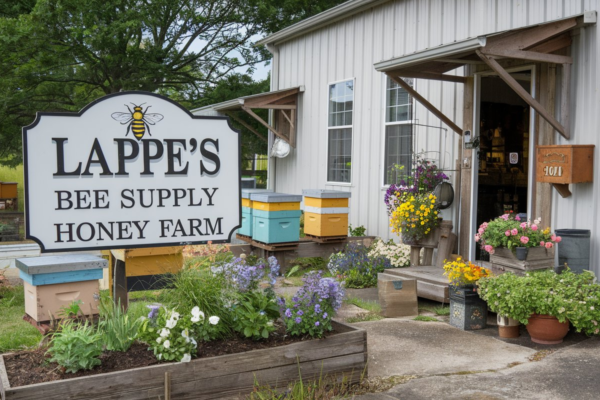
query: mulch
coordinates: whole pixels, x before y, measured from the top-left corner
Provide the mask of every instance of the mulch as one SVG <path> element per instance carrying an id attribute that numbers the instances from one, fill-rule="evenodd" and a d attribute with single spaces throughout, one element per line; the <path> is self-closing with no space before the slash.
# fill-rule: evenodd
<path id="1" fill-rule="evenodd" d="M 159 363 L 152 351 L 148 350 L 148 345 L 141 343 L 135 343 L 126 353 L 106 351 L 100 356 L 101 364 L 91 370 L 79 371 L 75 373 L 66 373 L 58 364 L 49 362 L 50 355 L 46 354 L 48 348 L 44 347 L 33 350 L 26 350 L 4 355 L 4 358 L 7 374 L 11 387 L 16 387 L 51 381 L 74 378 L 149 366 Z M 287 336 L 284 325 L 278 325 L 278 329 L 272 333 L 268 339 L 257 341 L 237 336 L 222 340 L 199 344 L 197 358 L 212 357 L 274 347 L 281 346 L 305 340 L 318 340 L 304 337 Z M 336 332 L 330 332 L 327 337 Z"/>

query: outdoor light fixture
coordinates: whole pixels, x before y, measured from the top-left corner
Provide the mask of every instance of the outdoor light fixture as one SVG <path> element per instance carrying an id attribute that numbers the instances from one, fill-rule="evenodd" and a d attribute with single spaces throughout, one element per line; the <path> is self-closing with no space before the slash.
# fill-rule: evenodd
<path id="1" fill-rule="evenodd" d="M 470 147 L 471 143 L 471 132 L 470 130 L 466 130 L 463 134 L 464 148 L 467 149 L 472 148 Z"/>
<path id="2" fill-rule="evenodd" d="M 433 193 L 437 198 L 437 204 L 440 209 L 446 209 L 450 207 L 453 202 L 454 198 L 454 192 L 453 188 L 451 184 L 447 182 L 441 182 L 434 189 Z"/>

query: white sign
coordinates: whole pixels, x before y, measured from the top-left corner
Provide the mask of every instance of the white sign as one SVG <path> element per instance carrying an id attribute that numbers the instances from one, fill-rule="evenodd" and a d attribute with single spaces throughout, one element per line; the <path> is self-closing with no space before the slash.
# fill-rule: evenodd
<path id="1" fill-rule="evenodd" d="M 36 120 L 23 129 L 25 176 L 25 202 L 27 218 L 27 238 L 34 240 L 41 246 L 43 252 L 97 249 L 115 249 L 230 241 L 233 231 L 240 226 L 241 217 L 240 134 L 230 127 L 225 117 L 195 117 L 175 102 L 160 96 L 143 92 L 126 92 L 105 97 L 89 105 L 78 114 L 60 113 L 38 113 Z"/>

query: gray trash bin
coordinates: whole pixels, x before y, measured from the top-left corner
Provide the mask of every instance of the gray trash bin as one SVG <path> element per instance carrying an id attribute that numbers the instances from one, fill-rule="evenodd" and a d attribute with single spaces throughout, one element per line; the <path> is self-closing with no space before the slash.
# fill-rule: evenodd
<path id="1" fill-rule="evenodd" d="M 563 266 L 566 263 L 571 270 L 578 273 L 584 270 L 589 270 L 590 254 L 590 241 L 591 231 L 589 230 L 575 229 L 559 229 L 555 231 L 556 235 L 561 237 L 562 241 L 557 244 L 558 258 L 559 266 Z"/>

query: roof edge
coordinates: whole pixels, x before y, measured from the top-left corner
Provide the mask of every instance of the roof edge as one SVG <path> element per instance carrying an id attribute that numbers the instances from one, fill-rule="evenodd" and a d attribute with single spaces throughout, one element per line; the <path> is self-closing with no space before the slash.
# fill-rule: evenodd
<path id="1" fill-rule="evenodd" d="M 469 52 L 485 46 L 486 42 L 487 36 L 478 36 L 480 37 L 473 38 L 458 42 L 447 44 L 417 52 L 407 55 L 379 62 L 374 64 L 375 70 L 382 72 L 387 72 L 396 69 L 409 66 L 413 64 L 418 64 L 447 55 L 454 55 Z"/>
<path id="2" fill-rule="evenodd" d="M 344 18 L 390 1 L 391 0 L 351 0 L 320 13 L 265 37 L 254 44 L 257 46 L 275 43 L 277 44 L 282 42 L 318 29 Z"/>

